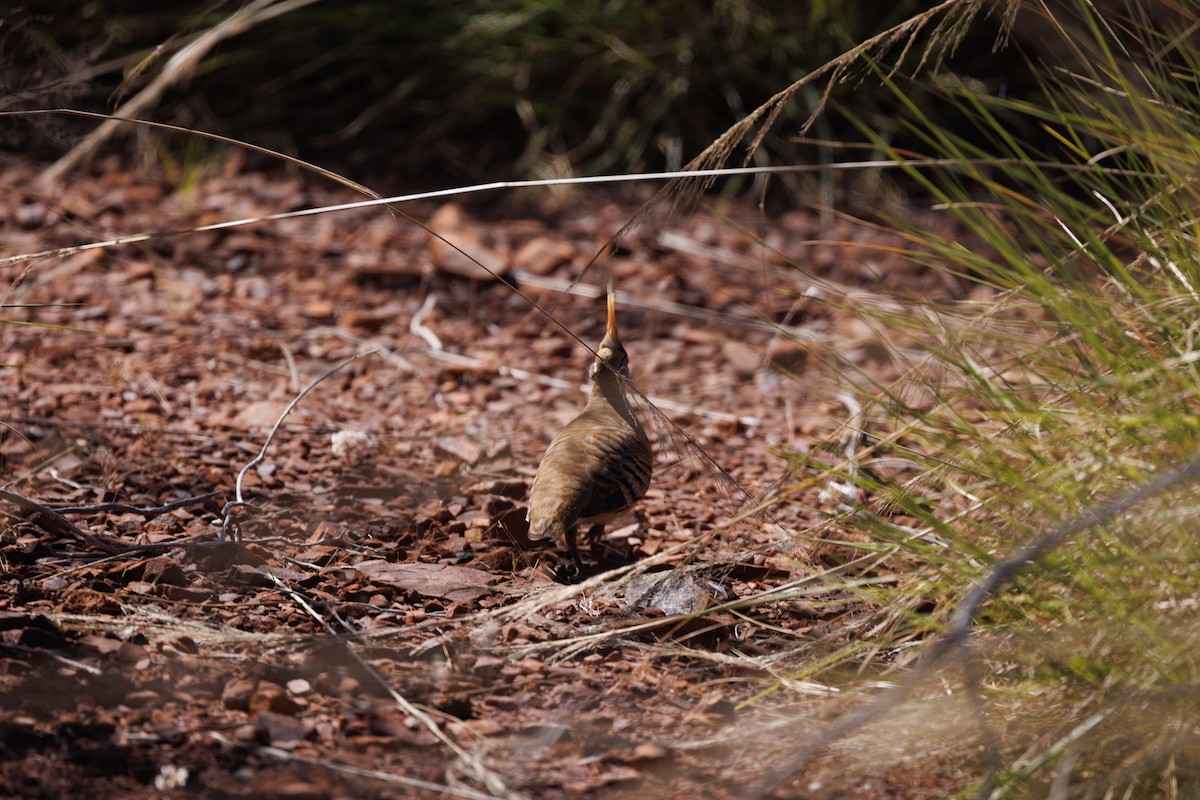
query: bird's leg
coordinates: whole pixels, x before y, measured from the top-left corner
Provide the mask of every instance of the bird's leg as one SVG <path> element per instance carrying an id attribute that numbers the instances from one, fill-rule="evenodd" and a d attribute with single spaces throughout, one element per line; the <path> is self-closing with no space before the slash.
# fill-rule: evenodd
<path id="1" fill-rule="evenodd" d="M 585 537 L 589 544 L 594 545 L 601 540 L 604 532 L 605 526 L 603 523 L 598 523 L 590 526 Z"/>
<path id="2" fill-rule="evenodd" d="M 578 572 L 582 573 L 583 566 L 578 549 L 577 542 L 576 526 L 572 526 L 566 530 L 566 539 L 568 552 Z"/>
<path id="3" fill-rule="evenodd" d="M 602 537 L 605 527 L 604 523 L 597 523 L 589 526 L 584 536 L 584 540 L 590 547 L 594 548 L 596 544 Z M 576 538 L 576 531 L 573 527 L 567 535 L 568 550 L 578 570 L 582 573 L 582 562 L 578 550 Z"/>

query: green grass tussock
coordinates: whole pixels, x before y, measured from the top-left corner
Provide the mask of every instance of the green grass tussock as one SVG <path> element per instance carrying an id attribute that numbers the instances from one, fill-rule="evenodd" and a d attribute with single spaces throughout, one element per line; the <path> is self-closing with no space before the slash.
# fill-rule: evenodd
<path id="1" fill-rule="evenodd" d="M 970 250 L 931 231 L 907 229 L 927 250 L 919 259 L 962 281 L 991 287 L 996 299 L 977 316 L 938 314 L 910 299 L 902 312 L 859 311 L 874 324 L 902 333 L 925 355 L 895 387 L 863 387 L 861 398 L 880 452 L 901 452 L 924 468 L 919 477 L 899 483 L 908 498 L 866 473 L 840 468 L 871 499 L 887 496 L 886 511 L 869 504 L 845 513 L 834 526 L 894 549 L 884 566 L 900 575 L 898 588 L 873 588 L 873 601 L 897 623 L 882 630 L 880 647 L 898 645 L 929 623 L 919 607 L 944 625 L 964 591 L 1000 559 L 1082 513 L 1197 457 L 1200 434 L 1200 374 L 1197 370 L 1196 162 L 1200 147 L 1200 46 L 1189 26 L 1200 6 L 1132 5 L 1120 12 L 1070 2 L 1053 8 L 1064 50 L 1088 57 L 1087 69 L 1042 66 L 1042 99 L 989 97 L 960 82 L 936 81 L 942 100 L 976 125 L 972 134 L 948 128 L 913 103 L 907 104 L 909 134 L 924 143 L 923 157 L 954 160 L 952 169 L 907 168 L 907 176 L 987 247 Z M 987 667 L 982 683 L 1000 766 L 989 789 L 992 797 L 1079 796 L 1187 796 L 1200 788 L 1195 729 L 1185 718 L 1200 700 L 1194 657 L 1200 634 L 1196 589 L 1198 508 L 1193 486 L 1166 492 L 1068 540 L 991 597 L 977 619 L 977 645 Z M 1042 131 L 1035 141 L 1024 138 L 1018 116 Z M 912 154 L 890 149 L 894 159 L 908 163 Z M 895 86 L 898 102 L 905 103 L 907 89 Z M 846 383 L 863 386 L 848 369 Z"/>

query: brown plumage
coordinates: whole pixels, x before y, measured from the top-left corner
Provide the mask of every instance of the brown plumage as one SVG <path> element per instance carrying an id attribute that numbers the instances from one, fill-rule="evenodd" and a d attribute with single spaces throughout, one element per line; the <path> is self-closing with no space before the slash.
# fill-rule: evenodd
<path id="1" fill-rule="evenodd" d="M 529 538 L 536 540 L 565 536 L 569 552 L 576 565 L 580 565 L 576 541 L 576 527 L 581 524 L 602 528 L 604 524 L 633 505 L 646 493 L 651 479 L 653 454 L 646 432 L 628 405 L 621 379 L 628 376 L 627 355 L 617 335 L 614 298 L 610 285 L 608 295 L 607 329 L 590 370 L 591 390 L 587 404 L 581 413 L 558 433 L 545 453 L 531 486 L 527 519 L 530 524 Z"/>

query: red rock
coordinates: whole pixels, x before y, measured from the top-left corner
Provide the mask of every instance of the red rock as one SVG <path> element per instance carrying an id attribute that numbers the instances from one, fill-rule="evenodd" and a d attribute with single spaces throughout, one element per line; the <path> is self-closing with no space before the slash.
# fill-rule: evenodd
<path id="1" fill-rule="evenodd" d="M 576 248 L 568 242 L 540 236 L 526 242 L 516 253 L 514 259 L 514 265 L 537 275 L 548 275 L 561 265 L 570 261 L 576 254 Z"/>
<path id="2" fill-rule="evenodd" d="M 485 244 L 483 232 L 476 223 L 468 219 L 460 206 L 455 203 L 449 203 L 439 208 L 430 218 L 427 224 L 431 232 L 429 238 L 430 257 L 434 266 L 440 271 L 473 280 L 488 282 L 495 281 L 509 270 L 511 263 L 509 256 Z"/>
<path id="3" fill-rule="evenodd" d="M 334 306 L 328 299 L 315 299 L 307 303 L 304 307 L 303 314 L 307 317 L 315 319 L 328 319 L 334 317 Z"/>

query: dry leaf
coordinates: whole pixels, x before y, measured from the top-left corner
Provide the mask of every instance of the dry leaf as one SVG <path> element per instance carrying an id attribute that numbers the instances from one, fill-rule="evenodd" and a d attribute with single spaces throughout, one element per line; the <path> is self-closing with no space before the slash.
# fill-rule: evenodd
<path id="1" fill-rule="evenodd" d="M 428 597 L 435 597 L 457 602 L 471 602 L 489 593 L 489 586 L 497 581 L 497 577 L 477 569 L 447 564 L 401 563 L 373 560 L 360 563 L 356 568 L 367 578 L 376 583 L 393 586 Z"/>

